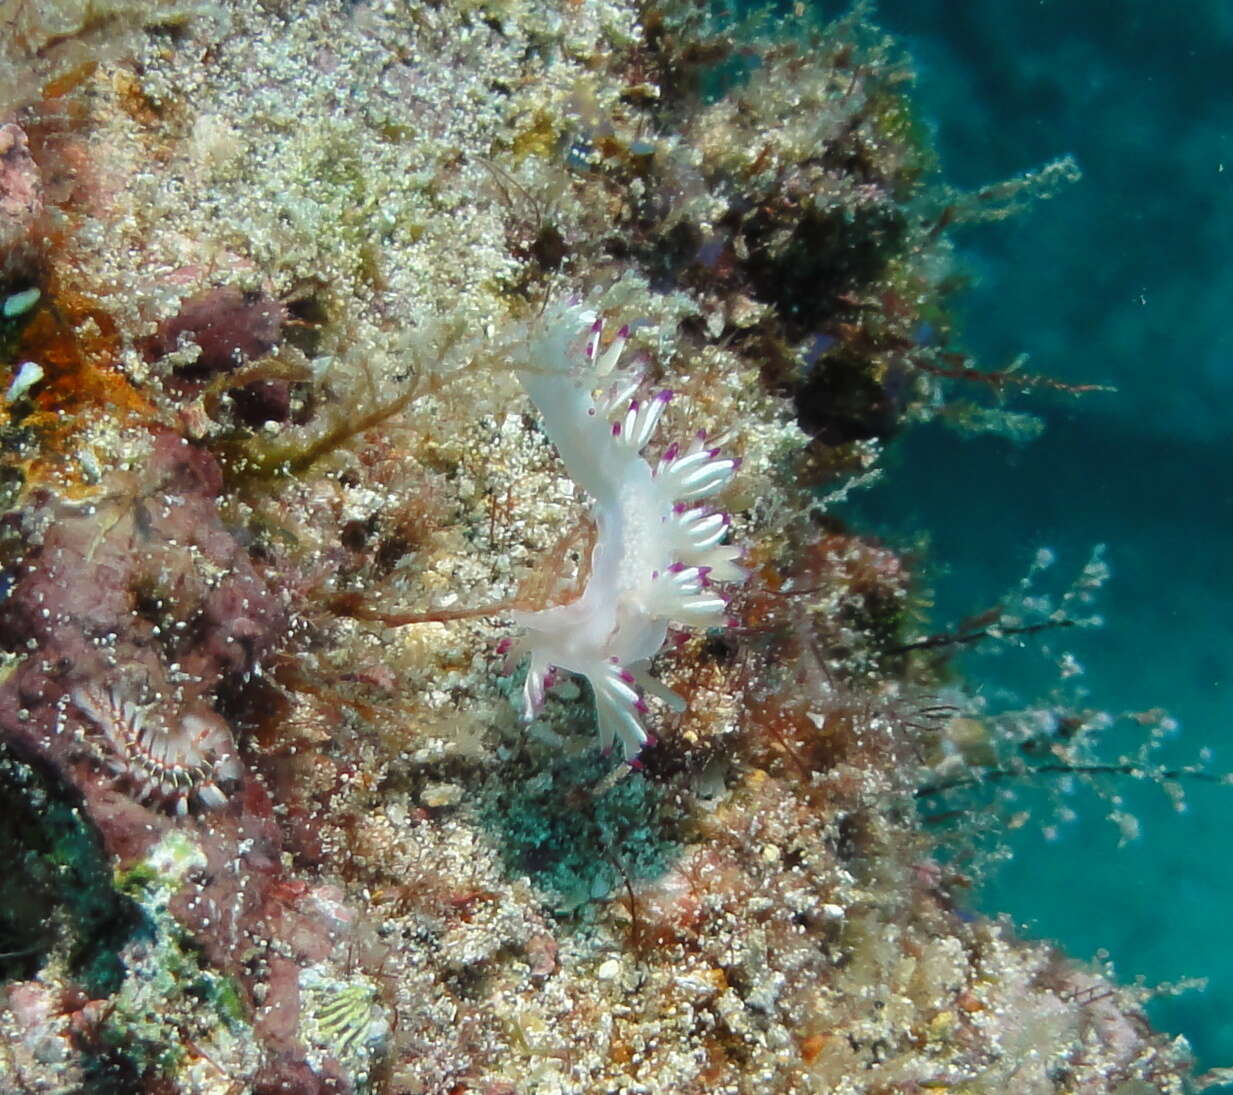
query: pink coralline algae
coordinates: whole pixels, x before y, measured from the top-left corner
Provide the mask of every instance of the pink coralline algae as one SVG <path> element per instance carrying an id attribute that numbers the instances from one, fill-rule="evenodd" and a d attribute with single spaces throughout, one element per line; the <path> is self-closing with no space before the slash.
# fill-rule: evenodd
<path id="1" fill-rule="evenodd" d="M 155 363 L 178 349 L 197 347 L 194 361 L 178 367 L 164 380 L 168 390 L 183 399 L 198 395 L 213 378 L 242 369 L 246 364 L 262 359 L 278 347 L 289 318 L 287 305 L 262 290 L 244 291 L 233 286 L 217 286 L 187 299 L 176 314 L 163 322 L 142 349 L 147 360 Z M 258 426 L 267 421 L 284 421 L 291 411 L 291 384 L 283 378 L 259 378 L 240 383 L 229 391 L 240 421 Z"/>
<path id="2" fill-rule="evenodd" d="M 43 192 L 40 172 L 30 152 L 26 134 L 17 124 L 0 124 L 0 258 L 4 256 L 27 238 L 43 209 Z"/>
<path id="3" fill-rule="evenodd" d="M 29 651 L 0 687 L 0 734 L 18 754 L 53 768 L 81 797 L 107 851 L 123 865 L 139 862 L 176 825 L 192 821 L 206 866 L 170 898 L 171 913 L 215 967 L 231 974 L 247 993 L 261 996 L 254 1028 L 265 1049 L 264 1077 L 284 1090 L 317 1091 L 332 1069 L 311 1070 L 294 1035 L 298 1012 L 297 970 L 328 955 L 340 936 L 340 925 L 310 900 L 309 888 L 284 884 L 283 840 L 269 795 L 240 759 L 231 731 L 215 709 L 222 695 L 256 670 L 288 624 L 282 603 L 220 519 L 215 504 L 222 480 L 214 457 L 167 432 L 156 437 L 141 468 L 112 476 L 109 493 L 77 505 L 49 493 L 35 500 L 22 517 L 31 547 L 0 610 L 0 629 L 7 645 Z M 280 939 L 280 953 L 254 964 L 271 939 Z"/>
<path id="4" fill-rule="evenodd" d="M 201 350 L 190 372 L 196 376 L 205 376 L 234 369 L 242 362 L 262 357 L 277 345 L 287 316 L 285 306 L 262 292 L 245 292 L 230 286 L 220 286 L 185 301 L 176 315 L 160 324 L 157 334 L 147 345 L 146 353 L 153 360 L 172 352 L 182 340 L 196 344 Z"/>

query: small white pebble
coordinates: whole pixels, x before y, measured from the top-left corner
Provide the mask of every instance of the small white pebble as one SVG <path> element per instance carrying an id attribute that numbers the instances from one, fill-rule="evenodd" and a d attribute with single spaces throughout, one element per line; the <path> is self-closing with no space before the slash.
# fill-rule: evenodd
<path id="1" fill-rule="evenodd" d="M 597 980 L 608 982 L 614 981 L 619 977 L 621 969 L 621 964 L 616 958 L 606 960 L 601 964 L 596 973 Z"/>
<path id="2" fill-rule="evenodd" d="M 32 361 L 24 361 L 13 378 L 5 394 L 5 399 L 8 404 L 16 402 L 25 396 L 32 387 L 44 378 L 44 371 L 40 365 Z"/>
<path id="3" fill-rule="evenodd" d="M 32 287 L 7 297 L 4 301 L 0 311 L 5 319 L 9 319 L 21 316 L 32 309 L 41 297 L 40 290 Z"/>
<path id="4" fill-rule="evenodd" d="M 426 784 L 420 796 L 420 803 L 427 808 L 437 808 L 456 805 L 463 797 L 463 788 L 456 784 L 445 782 L 432 782 Z"/>

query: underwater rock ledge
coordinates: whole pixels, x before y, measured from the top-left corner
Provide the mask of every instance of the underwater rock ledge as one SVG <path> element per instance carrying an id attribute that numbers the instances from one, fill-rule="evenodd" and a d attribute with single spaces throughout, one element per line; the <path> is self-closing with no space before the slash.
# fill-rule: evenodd
<path id="1" fill-rule="evenodd" d="M 951 225 L 1007 212 L 1068 174 L 1065 162 L 981 196 L 943 185 L 911 107 L 908 61 L 858 12 L 832 25 L 721 24 L 702 6 L 586 1 L 566 4 L 96 3 L 0 0 L 0 358 L 6 391 L 0 463 L 0 797 L 17 898 L 0 913 L 0 1088 L 17 1092 L 731 1093 L 1179 1093 L 1191 1088 L 1187 1046 L 1150 1029 L 1139 993 L 964 907 L 967 879 L 941 862 L 917 804 L 940 770 L 984 763 L 949 698 L 958 687 L 914 639 L 923 605 L 911 560 L 838 521 L 826 506 L 875 473 L 893 434 L 933 415 L 994 421 L 1001 412 L 963 402 L 969 364 L 950 343 Z M 653 741 L 628 763 L 601 751 L 591 688 L 564 673 L 523 719 L 524 673 L 499 651 L 519 620 L 576 600 L 602 559 L 586 485 L 573 482 L 521 384 L 541 365 L 527 356 L 557 306 L 628 325 L 628 419 L 656 476 L 687 460 L 675 497 L 720 508 L 684 512 L 700 559 L 682 579 L 695 626 L 673 633 L 645 676 L 614 675 Z M 664 436 L 700 440 L 671 452 L 645 429 L 650 396 Z"/>

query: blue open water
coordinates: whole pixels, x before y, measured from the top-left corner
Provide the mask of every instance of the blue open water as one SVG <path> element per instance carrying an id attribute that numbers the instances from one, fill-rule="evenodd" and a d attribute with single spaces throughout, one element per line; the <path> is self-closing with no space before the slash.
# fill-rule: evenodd
<path id="1" fill-rule="evenodd" d="M 1196 0 L 1178 5 L 1120 2 L 885 0 L 876 21 L 903 39 L 918 63 L 917 103 L 935 131 L 945 177 L 971 188 L 1019 173 L 1065 153 L 1074 155 L 1086 178 L 1015 221 L 964 230 L 957 236 L 962 260 L 980 281 L 964 298 L 965 341 L 987 368 L 1029 352 L 1032 370 L 1070 381 L 1116 385 L 1116 394 L 1033 398 L 1025 404 L 1047 418 L 1046 434 L 1022 448 L 997 438 L 964 439 L 933 425 L 897 441 L 887 482 L 862 499 L 853 516 L 904 543 L 924 529 L 932 539 L 939 629 L 991 604 L 1021 576 L 1039 546 L 1058 552 L 1058 574 L 1080 567 L 1092 543 L 1105 542 L 1114 577 L 1100 601 L 1106 627 L 1075 638 L 1094 706 L 1120 710 L 1165 705 L 1182 725 L 1169 757 L 1185 762 L 1209 746 L 1213 771 L 1233 771 L 1233 580 L 1233 16 L 1229 0 Z M 996 872 L 979 897 L 985 911 L 1008 911 L 1028 934 L 1057 939 L 1078 958 L 1107 951 L 1122 979 L 1143 975 L 1150 983 L 1206 975 L 1209 987 L 1150 1005 L 1160 1027 L 1187 1035 L 1204 1065 L 1233 1064 L 1233 860 L 1230 856 L 1233 788 L 1193 785 L 1182 815 L 1152 786 L 1123 789 L 1143 834 L 1123 847 L 1098 798 L 1076 796 L 1079 818 L 1050 842 L 1034 822 L 1009 835 L 1015 857 Z M 1030 701 L 1040 660 L 1027 653 L 968 663 L 996 709 L 1002 690 Z"/>

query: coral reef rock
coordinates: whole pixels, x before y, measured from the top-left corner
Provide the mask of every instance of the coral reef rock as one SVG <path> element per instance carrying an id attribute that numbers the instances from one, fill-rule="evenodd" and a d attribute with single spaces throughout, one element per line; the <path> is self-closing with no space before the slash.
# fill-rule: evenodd
<path id="1" fill-rule="evenodd" d="M 727 23 L 692 4 L 220 0 L 207 4 L 0 2 L 0 432 L 0 842 L 12 880 L 0 909 L 0 1090 L 17 1093 L 832 1093 L 1180 1093 L 1188 1082 L 1187 1048 L 1150 1030 L 1137 993 L 973 911 L 918 807 L 949 718 L 935 664 L 910 642 L 922 607 L 912 561 L 846 525 L 827 507 L 878 470 L 886 439 L 947 407 L 958 368 L 948 353 L 949 227 L 971 208 L 942 183 L 911 105 L 909 64 L 859 13 L 832 25 Z M 608 505 L 630 550 L 678 517 L 690 535 L 682 617 L 637 601 L 663 574 L 609 582 L 622 618 L 660 629 L 625 644 L 654 666 L 637 680 L 593 670 L 624 704 L 626 760 L 600 749 L 595 698 L 583 678 L 538 679 L 522 704 L 525 669 L 503 663 L 502 641 L 580 595 L 602 561 L 586 485 L 569 477 L 603 450 L 563 460 L 536 407 L 596 407 L 590 394 L 557 401 L 529 348 L 553 309 L 608 320 L 589 359 L 623 351 L 639 477 L 677 475 L 682 484 Z M 680 516 L 671 499 L 696 496 L 696 472 L 717 510 Z"/>

